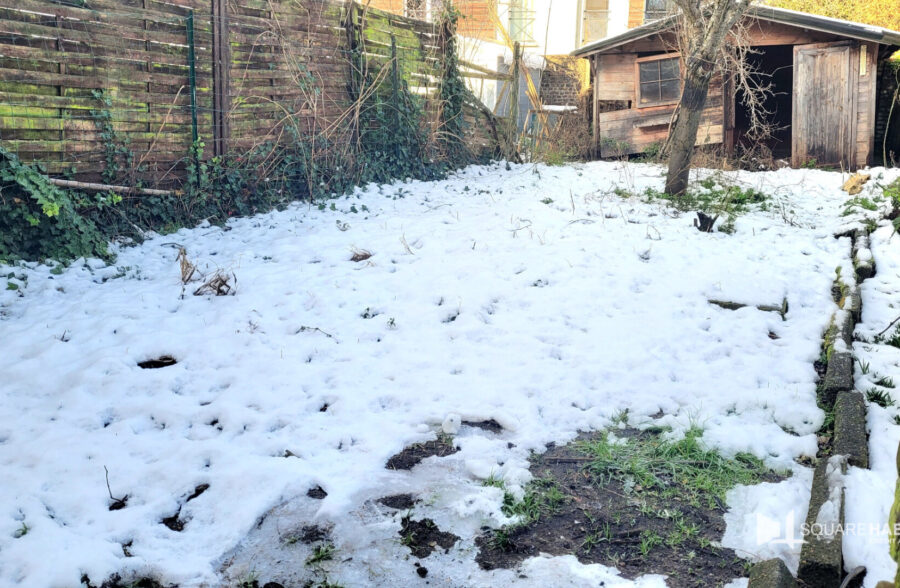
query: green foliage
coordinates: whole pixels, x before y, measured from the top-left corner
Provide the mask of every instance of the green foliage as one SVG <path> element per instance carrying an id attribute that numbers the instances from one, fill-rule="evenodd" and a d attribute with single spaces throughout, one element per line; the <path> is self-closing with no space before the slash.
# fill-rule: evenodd
<path id="1" fill-rule="evenodd" d="M 30 527 L 23 521 L 21 524 L 20 528 L 16 529 L 17 530 L 13 533 L 14 538 L 21 538 L 28 534 Z"/>
<path id="2" fill-rule="evenodd" d="M 424 119 L 423 100 L 409 91 L 405 81 L 401 81 L 395 100 L 385 100 L 376 95 L 371 111 L 374 116 L 374 123 L 361 134 L 361 152 L 357 163 L 361 182 L 387 182 L 397 178 L 435 179 L 441 177 L 444 170 L 440 164 L 430 162 L 427 151 L 428 132 Z"/>
<path id="3" fill-rule="evenodd" d="M 333 559 L 334 554 L 336 550 L 335 546 L 331 543 L 324 543 L 315 547 L 312 554 L 306 560 L 305 565 L 309 566 Z"/>
<path id="4" fill-rule="evenodd" d="M 649 144 L 643 151 L 638 160 L 639 161 L 654 163 L 661 161 L 662 151 L 664 143 L 659 141 Z"/>
<path id="5" fill-rule="evenodd" d="M 607 437 L 582 443 L 581 448 L 591 459 L 587 469 L 600 480 L 616 479 L 624 482 L 627 488 L 640 486 L 643 491 L 657 491 L 666 496 L 678 496 L 697 503 L 706 502 L 710 508 L 717 508 L 719 503 L 724 501 L 726 492 L 738 484 L 754 484 L 768 470 L 760 460 L 749 454 L 738 454 L 729 459 L 712 450 L 703 448 L 700 442 L 702 430 L 693 427 L 679 441 L 667 441 L 658 435 L 644 433 L 625 442 L 612 441 Z"/>
<path id="6" fill-rule="evenodd" d="M 663 538 L 655 532 L 651 530 L 646 530 L 641 533 L 639 549 L 643 557 L 647 557 L 652 550 L 663 543 Z"/>
<path id="7" fill-rule="evenodd" d="M 134 160 L 134 154 L 128 147 L 129 142 L 127 137 L 122 137 L 113 127 L 111 110 L 112 102 L 111 98 L 106 90 L 92 90 L 92 95 L 100 103 L 100 108 L 91 110 L 90 115 L 98 131 L 103 145 L 105 166 L 102 176 L 105 183 L 112 184 L 119 180 L 121 170 L 133 168 Z"/>
<path id="8" fill-rule="evenodd" d="M 886 388 L 895 389 L 895 384 L 892 378 L 887 376 L 883 376 L 878 378 L 875 382 L 876 385 Z"/>
<path id="9" fill-rule="evenodd" d="M 108 255 L 105 236 L 87 215 L 118 203 L 122 198 L 110 193 L 89 196 L 76 192 L 67 191 L 53 184 L 36 167 L 23 164 L 16 155 L 0 146 L 0 260 L 52 258 L 63 262 L 84 256 L 104 257 Z"/>
<path id="10" fill-rule="evenodd" d="M 895 30 L 900 30 L 900 17 L 895 0 L 768 0 L 767 4 L 825 16 L 875 25 Z"/>
<path id="11" fill-rule="evenodd" d="M 887 336 L 883 335 L 877 335 L 873 338 L 873 342 L 877 344 L 884 344 L 898 348 L 900 348 L 900 326 L 898 326 L 889 334 Z"/>
<path id="12" fill-rule="evenodd" d="M 844 205 L 846 207 L 842 213 L 842 216 L 847 216 L 854 213 L 856 209 L 862 209 L 868 211 L 876 211 L 878 208 L 878 204 L 868 197 L 864 197 L 856 196 L 846 201 Z"/>
<path id="13" fill-rule="evenodd" d="M 442 108 L 442 127 L 439 138 L 444 158 L 448 163 L 458 165 L 470 159 L 471 155 L 463 137 L 466 125 L 463 115 L 464 98 L 467 92 L 464 80 L 460 74 L 457 43 L 456 26 L 461 14 L 452 3 L 444 3 L 444 10 L 441 20 L 441 25 L 445 42 L 443 57 L 443 77 L 440 88 L 440 96 Z"/>
<path id="14" fill-rule="evenodd" d="M 891 183 L 883 188 L 883 195 L 888 198 L 892 204 L 895 210 L 900 209 L 900 178 L 897 178 Z"/>
<path id="15" fill-rule="evenodd" d="M 521 501 L 516 501 L 512 494 L 505 492 L 501 511 L 508 516 L 520 516 L 519 524 L 526 525 L 536 522 L 543 516 L 556 512 L 566 499 L 565 495 L 559 488 L 555 480 L 547 478 L 533 480 L 526 486 L 524 495 Z"/>
<path id="16" fill-rule="evenodd" d="M 726 219 L 719 225 L 719 231 L 726 233 L 733 233 L 735 229 L 735 221 L 737 217 L 755 208 L 764 210 L 768 203 L 768 196 L 752 188 L 744 188 L 730 183 L 721 176 L 714 175 L 700 181 L 681 196 L 673 196 L 651 188 L 645 190 L 644 194 L 646 201 L 663 200 L 681 212 L 700 211 L 713 217 L 722 216 Z"/>
<path id="17" fill-rule="evenodd" d="M 309 116 L 284 116 L 281 141 L 261 144 L 248 152 L 222 157 L 204 157 L 204 142 L 197 140 L 185 155 L 186 181 L 171 195 L 143 194 L 123 200 L 116 194 L 87 195 L 61 189 L 48 181 L 39 168 L 22 164 L 16 156 L 0 148 L 0 262 L 21 258 L 70 260 L 83 256 L 107 257 L 107 242 L 118 236 L 140 240 L 147 230 L 169 233 L 204 220 L 221 224 L 232 216 L 254 214 L 296 199 L 319 200 L 345 194 L 358 184 L 409 178 L 427 180 L 443 178 L 449 170 L 478 161 L 465 144 L 463 107 L 467 90 L 460 75 L 455 37 L 449 36 L 443 56 L 443 77 L 440 87 L 440 122 L 435 129 L 427 116 L 424 99 L 410 90 L 404 54 L 390 62 L 391 76 L 380 76 L 365 66 L 360 43 L 351 49 L 354 62 L 352 86 L 360 100 L 358 118 L 347 117 L 325 129 L 309 128 Z M 101 140 L 105 167 L 102 175 L 104 183 L 134 186 L 135 160 L 127 140 L 116 129 L 112 98 L 106 90 L 92 92 L 98 106 L 89 112 Z M 318 94 L 317 80 L 300 65 L 296 83 L 305 95 L 301 103 L 286 105 L 287 112 L 298 112 L 308 107 Z M 443 27 L 452 32 L 459 14 L 447 11 Z"/>
<path id="18" fill-rule="evenodd" d="M 633 151 L 630 144 L 626 142 L 617 140 L 610 137 L 601 137 L 601 144 L 603 151 L 609 152 L 613 156 L 624 157 Z"/>
<path id="19" fill-rule="evenodd" d="M 877 388 L 873 387 L 866 391 L 866 397 L 869 402 L 873 403 L 885 408 L 893 406 L 895 402 L 891 395 L 887 392 Z"/>

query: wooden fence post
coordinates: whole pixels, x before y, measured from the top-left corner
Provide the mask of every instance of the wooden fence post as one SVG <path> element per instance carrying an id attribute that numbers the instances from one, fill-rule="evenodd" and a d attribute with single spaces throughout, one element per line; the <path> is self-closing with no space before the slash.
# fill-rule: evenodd
<path id="1" fill-rule="evenodd" d="M 355 146 L 359 146 L 359 118 L 361 107 L 360 100 L 365 80 L 364 57 L 360 46 L 361 30 L 359 7 L 356 2 L 349 2 L 346 23 L 348 59 L 350 63 L 348 86 L 350 99 L 355 106 L 354 116 L 350 124 L 351 143 Z"/>
<path id="2" fill-rule="evenodd" d="M 212 53 L 213 65 L 212 69 L 213 81 L 213 151 L 215 156 L 222 157 L 227 154 L 230 135 L 229 113 L 230 107 L 230 66 L 228 13 L 226 0 L 212 0 L 212 24 L 213 40 Z"/>
<path id="3" fill-rule="evenodd" d="M 513 52 L 512 75 L 510 102 L 510 109 L 511 127 L 513 131 L 512 143 L 516 145 L 519 132 L 518 126 L 520 82 L 520 72 L 522 53 L 520 42 L 514 42 Z"/>
<path id="4" fill-rule="evenodd" d="M 190 10 L 186 20 L 186 29 L 188 49 L 188 56 L 190 96 L 191 121 L 192 129 L 192 146 L 198 142 L 198 130 L 196 92 L 195 48 L 194 37 L 194 11 Z"/>

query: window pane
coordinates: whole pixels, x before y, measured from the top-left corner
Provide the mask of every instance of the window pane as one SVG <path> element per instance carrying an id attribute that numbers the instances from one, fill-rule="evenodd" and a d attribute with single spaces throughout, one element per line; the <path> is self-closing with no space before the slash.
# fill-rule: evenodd
<path id="1" fill-rule="evenodd" d="M 657 81 L 660 79 L 659 74 L 659 65 L 658 61 L 652 61 L 650 62 L 642 63 L 639 65 L 640 75 L 640 83 Z"/>
<path id="2" fill-rule="evenodd" d="M 645 7 L 646 11 L 665 11 L 667 7 L 667 3 L 666 0 L 646 0 Z"/>
<path id="3" fill-rule="evenodd" d="M 676 79 L 680 77 L 679 62 L 679 58 L 675 58 L 671 59 L 667 59 L 660 61 L 660 79 L 664 80 L 671 79 Z"/>
<path id="4" fill-rule="evenodd" d="M 680 80 L 676 79 L 668 80 L 660 82 L 659 90 L 660 96 L 660 100 L 664 101 L 677 100 L 680 96 Z"/>
<path id="5" fill-rule="evenodd" d="M 658 82 L 653 82 L 649 83 L 642 83 L 640 86 L 640 103 L 642 104 L 658 102 L 660 99 L 659 89 L 660 90 Z"/>

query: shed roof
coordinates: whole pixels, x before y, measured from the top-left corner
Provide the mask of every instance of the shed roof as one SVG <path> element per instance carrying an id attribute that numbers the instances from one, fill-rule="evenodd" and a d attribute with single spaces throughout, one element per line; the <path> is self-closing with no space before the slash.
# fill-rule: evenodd
<path id="1" fill-rule="evenodd" d="M 750 17 L 808 29 L 831 33 L 860 40 L 876 42 L 889 45 L 900 45 L 900 32 L 876 26 L 827 17 L 772 6 L 752 5 L 746 14 Z M 583 56 L 604 51 L 632 41 L 640 39 L 670 28 L 675 22 L 677 15 L 672 15 L 626 31 L 588 44 L 572 52 L 572 56 Z"/>

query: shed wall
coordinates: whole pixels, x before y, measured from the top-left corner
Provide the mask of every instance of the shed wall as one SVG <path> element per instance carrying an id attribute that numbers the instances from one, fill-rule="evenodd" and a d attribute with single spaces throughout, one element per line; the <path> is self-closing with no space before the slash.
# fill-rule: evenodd
<path id="1" fill-rule="evenodd" d="M 640 56 L 667 51 L 674 47 L 674 40 L 670 32 L 643 38 L 590 56 L 593 75 L 595 140 L 596 152 L 605 157 L 645 151 L 652 144 L 665 140 L 668 132 L 668 120 L 675 106 L 635 108 L 635 60 Z M 852 90 L 855 94 L 855 160 L 859 167 L 872 162 L 874 150 L 877 63 L 878 44 L 874 43 L 860 43 L 853 53 L 851 67 L 860 71 Z M 752 37 L 751 46 L 794 45 L 840 41 L 846 39 L 831 33 L 810 30 L 761 20 L 745 22 L 745 28 Z M 718 78 L 711 85 L 698 136 L 698 146 L 725 142 L 725 119 L 734 102 L 733 88 Z M 613 112 L 603 112 L 602 104 L 620 100 L 631 104 L 629 108 Z"/>

